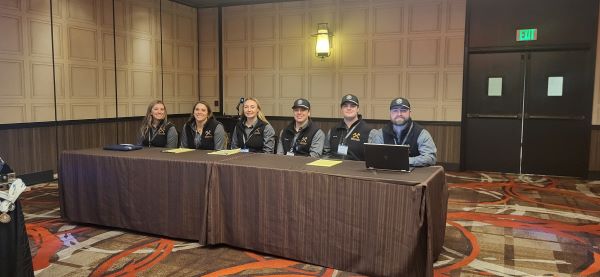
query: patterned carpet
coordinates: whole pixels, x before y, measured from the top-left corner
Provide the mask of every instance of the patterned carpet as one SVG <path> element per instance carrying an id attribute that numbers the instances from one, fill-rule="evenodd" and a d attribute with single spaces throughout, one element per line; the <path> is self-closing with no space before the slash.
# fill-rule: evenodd
<path id="1" fill-rule="evenodd" d="M 600 181 L 583 181 L 577 179 L 491 173 L 449 172 L 447 176 L 450 195 L 444 249 L 435 266 L 434 276 L 600 276 Z M 98 226 L 76 225 L 60 220 L 57 183 L 34 185 L 32 190 L 23 194 L 21 199 L 26 219 L 35 272 L 37 276 L 280 276 L 359 276 L 354 274 L 250 252 L 224 246 L 204 247 L 192 242 L 180 241 L 134 233 L 122 230 L 105 229 Z"/>

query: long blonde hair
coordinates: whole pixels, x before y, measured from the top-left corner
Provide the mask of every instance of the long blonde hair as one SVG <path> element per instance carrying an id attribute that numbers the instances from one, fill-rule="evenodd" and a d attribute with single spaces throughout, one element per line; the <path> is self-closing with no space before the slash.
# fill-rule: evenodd
<path id="1" fill-rule="evenodd" d="M 244 102 L 244 104 L 248 101 L 254 101 L 257 105 L 258 110 L 257 115 L 258 119 L 259 119 L 267 124 L 270 124 L 266 117 L 262 111 L 260 104 L 260 102 L 255 98 L 246 98 Z"/>
<path id="2" fill-rule="evenodd" d="M 152 128 L 152 124 L 154 119 L 152 115 L 152 110 L 155 105 L 159 104 L 163 105 L 163 106 L 165 110 L 165 116 L 163 122 L 164 125 L 167 121 L 168 123 L 167 116 L 167 110 L 166 106 L 162 100 L 154 100 L 148 105 L 146 114 L 142 122 L 142 126 L 140 128 L 141 135 L 143 136 Z"/>

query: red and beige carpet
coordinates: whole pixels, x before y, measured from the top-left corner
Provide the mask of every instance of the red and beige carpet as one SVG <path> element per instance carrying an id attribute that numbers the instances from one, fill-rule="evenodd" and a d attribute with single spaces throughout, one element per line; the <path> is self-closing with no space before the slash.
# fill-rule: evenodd
<path id="1" fill-rule="evenodd" d="M 600 181 L 587 181 L 569 178 L 491 173 L 449 172 L 447 176 L 450 196 L 444 249 L 435 265 L 434 276 L 600 276 Z M 35 185 L 21 196 L 36 276 L 287 276 L 359 276 L 355 274 L 224 246 L 204 247 L 192 242 L 180 241 L 97 226 L 79 225 L 61 220 L 59 214 L 57 183 Z"/>

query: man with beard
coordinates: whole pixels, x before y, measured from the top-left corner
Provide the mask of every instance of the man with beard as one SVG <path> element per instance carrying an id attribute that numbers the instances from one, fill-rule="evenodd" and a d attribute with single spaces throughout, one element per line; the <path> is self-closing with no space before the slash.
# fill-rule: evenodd
<path id="1" fill-rule="evenodd" d="M 390 104 L 390 118 L 391 122 L 383 128 L 378 130 L 373 130 L 369 135 L 369 143 L 406 145 L 410 145 L 409 164 L 412 166 L 428 166 L 436 164 L 436 154 L 437 150 L 434 142 L 428 131 L 418 124 L 412 121 L 410 116 L 411 110 L 409 101 L 404 98 L 400 97 L 393 100 Z"/>

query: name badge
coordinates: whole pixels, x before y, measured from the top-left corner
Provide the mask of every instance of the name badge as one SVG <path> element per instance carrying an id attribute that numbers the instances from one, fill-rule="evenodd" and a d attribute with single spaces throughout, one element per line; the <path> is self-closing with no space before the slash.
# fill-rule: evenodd
<path id="1" fill-rule="evenodd" d="M 343 144 L 339 144 L 341 145 L 338 145 L 337 154 L 346 156 L 348 151 L 348 146 Z"/>
<path id="2" fill-rule="evenodd" d="M 248 153 L 249 151 L 249 149 L 247 148 L 242 148 L 241 147 L 240 152 L 244 153 Z"/>
<path id="3" fill-rule="evenodd" d="M 294 156 L 294 153 L 291 151 L 290 151 L 285 154 L 288 156 Z"/>

